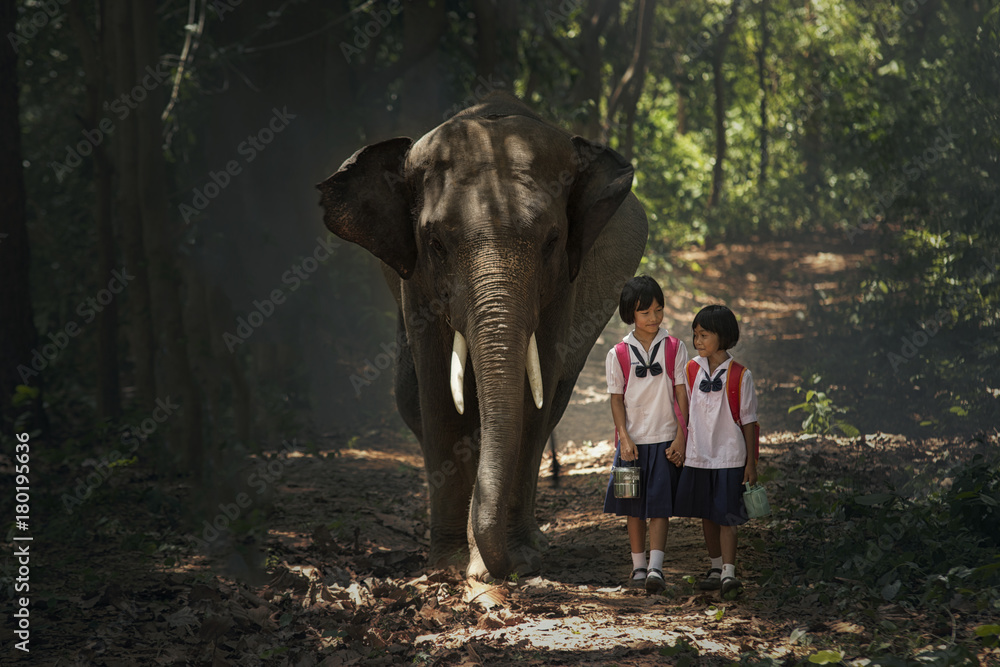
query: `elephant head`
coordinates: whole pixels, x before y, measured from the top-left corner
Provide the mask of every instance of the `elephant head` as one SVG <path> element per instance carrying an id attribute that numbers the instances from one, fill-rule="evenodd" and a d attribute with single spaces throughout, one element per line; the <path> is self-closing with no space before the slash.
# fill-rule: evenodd
<path id="1" fill-rule="evenodd" d="M 511 98 L 501 98 L 460 113 L 415 142 L 400 137 L 362 148 L 319 186 L 325 222 L 331 232 L 368 250 L 398 275 L 397 294 L 419 388 L 420 438 L 429 475 L 437 452 L 450 447 L 455 437 L 481 429 L 478 463 L 458 511 L 465 513 L 469 546 L 493 576 L 504 576 L 519 564 L 511 555 L 509 536 L 518 531 L 510 523 L 511 512 L 534 508 L 534 480 L 527 485 L 522 478 L 536 475 L 542 447 L 566 403 L 549 410 L 563 371 L 553 350 L 571 321 L 575 284 L 588 253 L 631 189 L 633 167 L 613 151 L 549 125 Z M 414 326 L 414 312 L 433 301 L 444 313 L 430 326 Z M 432 488 L 432 555 L 436 521 L 453 524 L 459 519 L 436 515 Z M 465 375 L 467 360 L 471 360 L 471 378 Z"/>

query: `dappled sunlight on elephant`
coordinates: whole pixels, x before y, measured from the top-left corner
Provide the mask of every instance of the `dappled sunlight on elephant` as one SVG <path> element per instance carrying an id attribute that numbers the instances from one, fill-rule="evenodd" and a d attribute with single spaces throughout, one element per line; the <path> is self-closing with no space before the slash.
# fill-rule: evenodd
<path id="1" fill-rule="evenodd" d="M 564 411 L 589 351 L 616 307 L 621 285 L 634 274 L 645 247 L 648 221 L 632 192 L 633 167 L 614 151 L 546 123 L 513 97 L 497 94 L 458 114 L 416 141 L 400 137 L 362 148 L 319 186 L 326 225 L 334 234 L 363 246 L 383 262 L 383 272 L 399 307 L 399 348 L 395 381 L 399 412 L 421 443 L 430 492 L 431 560 L 433 564 L 467 564 L 467 575 L 482 578 L 537 570 L 545 543 L 534 516 L 538 468 L 546 440 Z"/>

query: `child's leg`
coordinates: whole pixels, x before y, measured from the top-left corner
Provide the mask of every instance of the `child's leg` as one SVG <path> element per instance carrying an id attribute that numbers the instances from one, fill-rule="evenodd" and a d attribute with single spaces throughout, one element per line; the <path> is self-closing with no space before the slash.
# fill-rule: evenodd
<path id="1" fill-rule="evenodd" d="M 724 563 L 722 568 L 721 589 L 723 597 L 731 597 L 731 595 L 738 595 L 742 589 L 742 583 L 735 575 L 735 565 L 737 546 L 737 526 L 721 526 L 720 539 Z"/>
<path id="2" fill-rule="evenodd" d="M 631 549 L 632 553 L 645 553 L 646 531 L 646 521 L 639 517 L 629 516 L 627 519 L 627 525 Z"/>
<path id="3" fill-rule="evenodd" d="M 714 559 L 723 555 L 720 539 L 720 530 L 722 527 L 718 524 L 708 519 L 703 519 L 702 524 L 706 545 L 710 558 Z"/>
<path id="4" fill-rule="evenodd" d="M 720 525 L 708 519 L 703 519 L 702 524 L 706 545 L 711 562 L 709 571 L 698 585 L 703 590 L 718 590 L 721 585 L 721 575 L 723 566 L 722 549 L 720 542 Z"/>
<path id="5" fill-rule="evenodd" d="M 650 518 L 649 524 L 650 550 L 664 551 L 669 527 L 669 518 Z"/>
<path id="6" fill-rule="evenodd" d="M 737 546 L 737 526 L 718 526 L 719 530 L 720 546 L 724 564 L 735 565 Z"/>

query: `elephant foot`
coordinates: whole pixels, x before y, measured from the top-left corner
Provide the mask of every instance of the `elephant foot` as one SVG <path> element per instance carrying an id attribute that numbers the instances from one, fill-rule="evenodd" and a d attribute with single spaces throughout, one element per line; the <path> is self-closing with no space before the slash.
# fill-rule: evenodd
<path id="1" fill-rule="evenodd" d="M 455 567 L 461 569 L 470 558 L 470 550 L 467 542 L 464 538 L 460 543 L 436 543 L 432 544 L 428 560 L 432 567 L 443 568 Z"/>
<path id="2" fill-rule="evenodd" d="M 511 540 L 508 548 L 512 571 L 503 575 L 515 574 L 520 577 L 540 572 L 544 552 L 547 547 L 547 540 L 541 532 L 536 529 L 531 534 L 531 539 L 527 541 Z M 466 577 L 486 582 L 491 582 L 497 579 L 490 573 L 481 556 L 478 549 L 473 546 L 470 550 L 469 564 L 466 573 Z"/>

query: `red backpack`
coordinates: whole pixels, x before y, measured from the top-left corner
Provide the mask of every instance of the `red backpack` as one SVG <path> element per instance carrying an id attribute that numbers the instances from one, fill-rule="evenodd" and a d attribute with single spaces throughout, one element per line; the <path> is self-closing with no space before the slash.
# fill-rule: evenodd
<path id="1" fill-rule="evenodd" d="M 678 338 L 667 335 L 666 340 L 666 347 L 664 353 L 664 359 L 667 374 L 671 382 L 671 400 L 679 425 L 684 423 L 678 404 L 673 398 L 673 387 L 675 383 L 674 370 L 676 355 L 679 344 Z M 627 388 L 631 367 L 631 362 L 628 345 L 624 340 L 615 345 L 616 355 L 624 376 L 623 399 Z M 618 441 L 618 430 L 616 426 L 614 443 L 617 448 Z"/>
<path id="2" fill-rule="evenodd" d="M 732 359 L 727 375 L 725 389 L 731 414 L 737 426 L 742 429 L 742 423 L 740 417 L 740 405 L 742 381 L 746 368 Z M 693 392 L 698 371 L 701 367 L 692 358 L 686 368 L 688 384 Z M 755 460 L 759 459 L 759 423 L 755 422 L 752 436 Z"/>

